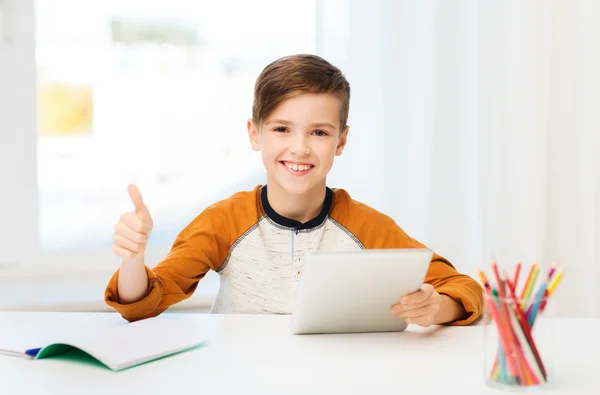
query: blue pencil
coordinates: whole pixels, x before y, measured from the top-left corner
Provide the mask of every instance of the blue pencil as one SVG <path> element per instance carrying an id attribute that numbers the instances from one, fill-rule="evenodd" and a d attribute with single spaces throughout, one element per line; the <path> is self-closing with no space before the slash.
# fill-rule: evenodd
<path id="1" fill-rule="evenodd" d="M 533 327 L 540 305 L 546 292 L 547 283 L 543 282 L 540 286 L 540 288 L 537 294 L 534 302 L 531 307 L 531 311 L 528 311 L 527 318 L 528 323 L 530 327 Z"/>

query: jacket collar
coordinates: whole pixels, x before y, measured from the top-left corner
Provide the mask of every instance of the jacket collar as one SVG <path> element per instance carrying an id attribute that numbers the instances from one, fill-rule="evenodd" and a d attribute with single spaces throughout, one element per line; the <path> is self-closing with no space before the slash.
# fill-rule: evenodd
<path id="1" fill-rule="evenodd" d="M 277 224 L 283 227 L 296 229 L 294 230 L 311 229 L 317 227 L 323 223 L 327 217 L 331 209 L 333 201 L 333 192 L 330 188 L 326 188 L 326 194 L 323 206 L 319 214 L 315 217 L 304 223 L 283 216 L 277 213 L 271 206 L 268 201 L 267 194 L 267 185 L 264 185 L 261 189 L 261 203 L 266 215 Z"/>

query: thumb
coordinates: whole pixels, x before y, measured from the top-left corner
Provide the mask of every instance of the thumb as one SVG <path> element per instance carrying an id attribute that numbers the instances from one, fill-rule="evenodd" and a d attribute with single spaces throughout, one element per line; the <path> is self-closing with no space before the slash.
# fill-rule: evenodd
<path id="1" fill-rule="evenodd" d="M 402 297 L 401 302 L 403 304 L 414 304 L 422 302 L 428 299 L 433 291 L 433 287 L 429 284 L 425 283 L 418 290 L 411 293 Z"/>
<path id="2" fill-rule="evenodd" d="M 129 195 L 131 200 L 135 207 L 136 213 L 140 214 L 141 213 L 145 213 L 149 212 L 145 204 L 137 186 L 133 185 L 129 185 L 128 190 Z"/>

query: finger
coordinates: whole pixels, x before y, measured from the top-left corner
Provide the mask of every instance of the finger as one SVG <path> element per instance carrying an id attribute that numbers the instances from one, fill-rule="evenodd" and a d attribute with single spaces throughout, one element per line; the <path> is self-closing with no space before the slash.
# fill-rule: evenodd
<path id="1" fill-rule="evenodd" d="M 403 313 L 404 312 L 420 308 L 428 305 L 432 303 L 430 298 L 428 299 L 418 303 L 412 304 L 397 304 L 393 306 L 392 307 L 393 312 Z"/>
<path id="2" fill-rule="evenodd" d="M 413 305 L 421 303 L 427 300 L 428 296 L 425 291 L 421 290 L 417 291 L 403 296 L 400 302 L 401 305 Z"/>
<path id="3" fill-rule="evenodd" d="M 404 296 L 401 300 L 401 304 L 407 304 L 407 305 L 420 303 L 428 299 L 431 295 L 434 289 L 430 284 L 423 284 L 419 290 Z"/>
<path id="4" fill-rule="evenodd" d="M 434 315 L 439 311 L 439 306 L 435 304 L 430 304 L 425 306 L 417 308 L 402 312 L 397 314 L 396 317 L 401 318 L 415 318 L 430 314 Z"/>
<path id="5" fill-rule="evenodd" d="M 114 243 L 115 245 L 129 250 L 135 253 L 139 252 L 140 248 L 140 245 L 119 235 L 115 235 L 114 238 Z"/>
<path id="6" fill-rule="evenodd" d="M 129 185 L 128 190 L 129 195 L 131 200 L 135 207 L 136 213 L 140 214 L 144 214 L 148 212 L 148 210 L 144 202 L 141 194 L 139 190 L 136 185 L 132 184 L 133 185 Z"/>
<path id="7" fill-rule="evenodd" d="M 132 258 L 136 256 L 136 254 L 131 251 L 119 246 L 113 244 L 112 249 L 114 253 L 118 256 L 122 258 Z"/>
<path id="8" fill-rule="evenodd" d="M 148 235 L 151 229 L 151 225 L 147 223 L 135 215 L 131 213 L 126 213 L 121 216 L 120 222 L 122 222 L 136 232 Z"/>
<path id="9" fill-rule="evenodd" d="M 115 227 L 115 234 L 121 235 L 127 239 L 132 241 L 138 244 L 145 244 L 147 240 L 147 235 L 143 233 L 138 232 L 134 230 L 123 222 L 119 221 Z"/>

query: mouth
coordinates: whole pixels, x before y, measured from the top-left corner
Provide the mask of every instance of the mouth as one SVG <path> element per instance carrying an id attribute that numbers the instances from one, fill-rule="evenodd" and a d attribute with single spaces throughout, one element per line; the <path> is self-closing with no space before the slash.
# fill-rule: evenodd
<path id="1" fill-rule="evenodd" d="M 314 165 L 305 163 L 300 163 L 284 161 L 280 161 L 279 163 L 286 169 L 289 171 L 293 174 L 300 175 L 307 174 L 313 167 L 314 169 Z"/>

